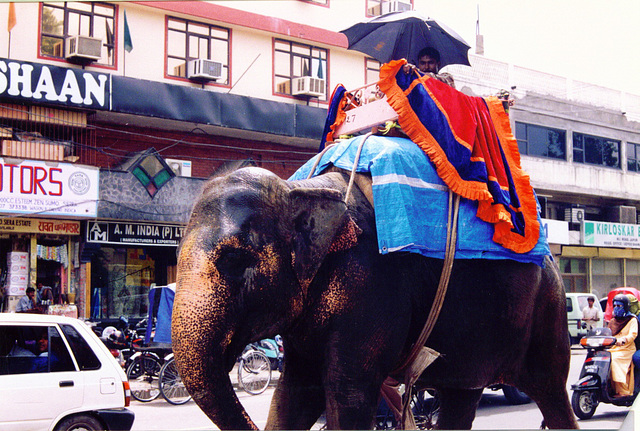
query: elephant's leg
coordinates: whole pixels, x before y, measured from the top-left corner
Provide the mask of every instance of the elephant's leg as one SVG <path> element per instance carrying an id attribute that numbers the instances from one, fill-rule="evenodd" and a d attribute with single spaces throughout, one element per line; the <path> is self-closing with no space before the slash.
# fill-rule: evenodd
<path id="1" fill-rule="evenodd" d="M 537 404 L 543 416 L 545 426 L 550 429 L 575 429 L 579 428 L 567 397 L 564 385 L 555 384 L 551 387 L 547 387 L 542 391 L 542 395 L 535 393 L 530 396 Z"/>
<path id="2" fill-rule="evenodd" d="M 271 402 L 266 429 L 310 429 L 325 410 L 325 400 L 324 391 L 321 380 L 321 365 L 311 363 L 300 358 L 294 359 L 295 355 L 292 351 L 287 351 L 285 359 L 285 367 L 275 391 Z"/>
<path id="3" fill-rule="evenodd" d="M 470 390 L 462 389 L 438 388 L 438 395 L 440 399 L 440 408 L 437 425 L 437 429 L 471 429 L 472 425 L 480 399 L 482 395 L 483 389 Z"/>

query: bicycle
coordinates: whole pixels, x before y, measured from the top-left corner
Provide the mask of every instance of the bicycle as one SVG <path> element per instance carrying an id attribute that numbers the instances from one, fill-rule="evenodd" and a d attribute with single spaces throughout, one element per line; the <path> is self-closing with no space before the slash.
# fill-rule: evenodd
<path id="1" fill-rule="evenodd" d="M 137 400 L 143 402 L 149 402 L 154 400 L 160 396 L 160 392 L 159 377 L 162 366 L 166 361 L 165 357 L 166 349 L 140 348 L 134 348 L 138 352 L 131 357 L 131 362 L 127 368 L 126 374 L 129 381 L 132 396 Z"/>
<path id="2" fill-rule="evenodd" d="M 173 353 L 167 356 L 166 360 L 159 373 L 159 384 L 160 392 L 169 404 L 180 405 L 187 403 L 191 398 L 178 372 Z"/>
<path id="3" fill-rule="evenodd" d="M 241 355 L 238 366 L 238 380 L 239 386 L 245 390 L 248 394 L 257 395 L 263 393 L 267 388 L 271 380 L 271 365 L 268 357 L 262 352 L 252 347 Z"/>

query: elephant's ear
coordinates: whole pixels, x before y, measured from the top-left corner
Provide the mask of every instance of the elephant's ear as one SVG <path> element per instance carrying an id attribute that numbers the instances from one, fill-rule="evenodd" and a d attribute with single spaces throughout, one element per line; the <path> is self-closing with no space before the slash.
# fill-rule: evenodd
<path id="1" fill-rule="evenodd" d="M 322 189 L 298 188 L 290 191 L 290 202 L 292 226 L 292 248 L 293 268 L 301 284 L 305 287 L 312 280 L 329 250 L 336 234 L 343 224 L 346 216 L 346 205 L 343 201 L 343 196 L 339 191 L 331 189 Z"/>

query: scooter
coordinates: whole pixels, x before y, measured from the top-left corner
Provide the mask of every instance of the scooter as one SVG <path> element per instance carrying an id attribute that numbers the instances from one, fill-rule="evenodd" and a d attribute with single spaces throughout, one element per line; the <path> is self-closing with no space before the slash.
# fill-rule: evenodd
<path id="1" fill-rule="evenodd" d="M 616 342 L 616 338 L 612 336 L 610 328 L 596 328 L 593 332 L 580 340 L 580 345 L 588 350 L 578 381 L 570 387 L 573 391 L 571 403 L 574 412 L 579 419 L 590 419 L 594 414 L 596 409 L 600 402 L 621 406 L 631 406 L 640 390 L 640 375 L 635 376 L 634 395 L 624 397 L 613 397 L 613 383 L 610 379 L 611 359 L 611 354 L 608 349 L 614 346 Z"/>

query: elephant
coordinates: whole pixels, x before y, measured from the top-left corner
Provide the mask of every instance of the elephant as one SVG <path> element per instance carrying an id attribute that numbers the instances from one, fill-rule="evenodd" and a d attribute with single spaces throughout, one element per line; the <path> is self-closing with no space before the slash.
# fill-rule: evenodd
<path id="1" fill-rule="evenodd" d="M 371 429 L 383 381 L 408 354 L 427 320 L 444 262 L 412 253 L 395 252 L 382 255 L 378 251 L 373 207 L 359 186 L 353 187 L 344 203 L 350 176 L 337 168 L 307 180 L 287 181 L 262 168 L 248 167 L 208 181 L 196 202 L 179 247 L 177 285 L 172 321 L 172 340 L 176 363 L 188 391 L 205 414 L 221 429 L 257 429 L 234 393 L 229 373 L 247 343 L 281 334 L 285 347 L 284 369 L 273 394 L 266 429 L 310 429 L 324 412 L 328 429 Z M 537 403 L 547 427 L 558 429 L 577 428 L 566 390 L 570 356 L 565 294 L 557 265 L 549 257 L 544 266 L 511 260 L 455 259 L 441 313 L 425 345 L 442 354 L 421 375 L 415 387 L 436 389 L 441 401 L 438 427 L 445 429 L 470 429 L 484 388 L 497 383 L 518 387 Z"/>

